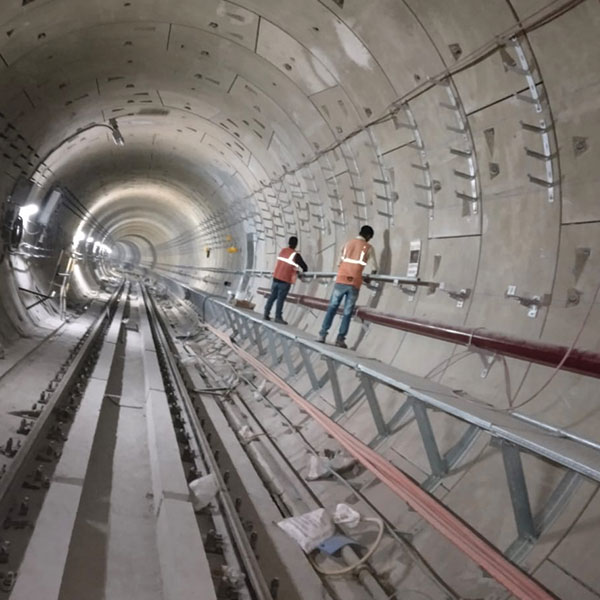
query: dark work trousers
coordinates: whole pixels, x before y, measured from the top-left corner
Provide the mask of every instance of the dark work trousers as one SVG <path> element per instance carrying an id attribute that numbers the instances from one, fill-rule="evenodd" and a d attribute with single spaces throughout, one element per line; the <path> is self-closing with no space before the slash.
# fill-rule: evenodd
<path id="1" fill-rule="evenodd" d="M 265 316 L 270 316 L 270 312 L 273 304 L 276 300 L 275 318 L 282 319 L 282 311 L 284 302 L 291 287 L 291 284 L 277 279 L 273 279 L 271 291 L 265 306 Z"/>

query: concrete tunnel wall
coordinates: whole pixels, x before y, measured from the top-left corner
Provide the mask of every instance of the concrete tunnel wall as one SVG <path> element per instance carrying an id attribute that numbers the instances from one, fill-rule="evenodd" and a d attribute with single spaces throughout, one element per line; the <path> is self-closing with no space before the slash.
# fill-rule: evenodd
<path id="1" fill-rule="evenodd" d="M 421 241 L 420 277 L 445 284 L 446 290 L 409 292 L 387 284 L 374 294 L 363 288 L 358 303 L 396 314 L 424 318 L 600 351 L 598 291 L 600 280 L 600 205 L 598 201 L 600 5 L 592 0 L 556 2 L 512 0 L 380 0 L 366 3 L 353 0 L 292 1 L 92 0 L 6 0 L 0 8 L 0 187 L 4 205 L 20 176 L 37 181 L 29 201 L 42 202 L 54 185 L 66 186 L 91 215 L 81 229 L 112 247 L 114 261 L 136 262 L 214 293 L 225 293 L 224 280 L 239 283 L 233 276 L 194 270 L 203 267 L 233 269 L 246 268 L 248 235 L 254 247 L 254 268 L 269 269 L 288 236 L 296 233 L 310 270 L 334 270 L 342 243 L 367 222 L 376 230 L 374 242 L 383 273 L 405 275 L 411 240 Z M 499 356 L 484 379 L 479 354 L 449 344 L 372 325 L 353 324 L 349 340 L 358 352 L 468 392 L 500 409 L 523 405 L 521 411 L 600 442 L 594 380 Z M 62 202 L 50 217 L 44 258 L 5 254 L 2 264 L 0 343 L 6 347 L 44 322 L 52 308 L 24 312 L 15 284 L 47 290 L 61 250 L 68 250 L 82 218 Z M 503 476 L 500 457 L 482 451 L 481 458 L 448 484 L 443 500 L 502 548 L 515 536 L 509 499 L 492 483 Z M 570 572 L 600 594 L 600 580 L 591 563 L 575 560 L 569 549 L 587 547 L 595 529 L 583 525 L 564 537 L 572 524 L 594 522 L 600 509 L 588 488 L 569 508 L 554 545 L 541 545 L 534 558 L 541 561 L 556 547 L 551 570 Z M 406 428 L 400 450 L 402 465 L 419 478 L 426 461 L 412 426 Z M 533 461 L 526 464 L 534 507 L 557 476 L 553 468 Z M 324 315 L 289 305 L 285 314 L 296 326 L 315 334 Z M 107 127 L 93 127 L 63 144 L 78 128 L 116 118 L 126 146 L 115 147 Z M 455 423 L 438 414 L 433 424 L 449 447 L 457 435 Z M 510 285 L 522 297 L 540 296 L 542 304 L 536 317 L 506 292 Z M 327 298 L 330 286 L 297 283 L 296 290 Z M 23 241 L 36 245 L 40 240 L 33 223 Z M 266 279 L 253 278 L 248 290 L 253 296 Z M 462 307 L 448 292 L 467 291 Z M 85 285 L 73 286 L 74 297 L 85 292 Z M 346 426 L 360 433 L 359 418 Z M 90 270 L 80 267 L 84 282 Z"/>

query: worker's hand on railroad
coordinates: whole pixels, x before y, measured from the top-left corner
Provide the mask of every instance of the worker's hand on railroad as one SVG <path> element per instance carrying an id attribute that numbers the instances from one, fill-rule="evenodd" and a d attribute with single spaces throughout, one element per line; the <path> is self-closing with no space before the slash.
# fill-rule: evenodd
<path id="1" fill-rule="evenodd" d="M 363 278 L 363 279 L 366 284 L 370 284 L 371 282 L 371 276 L 369 275 L 365 275 Z"/>

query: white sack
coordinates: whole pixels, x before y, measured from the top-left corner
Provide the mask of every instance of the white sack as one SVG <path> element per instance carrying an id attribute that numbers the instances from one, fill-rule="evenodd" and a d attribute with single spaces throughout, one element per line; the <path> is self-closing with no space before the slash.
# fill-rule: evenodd
<path id="1" fill-rule="evenodd" d="M 324 541 L 333 535 L 335 531 L 335 526 L 330 516 L 325 509 L 318 509 L 296 517 L 291 517 L 279 522 L 278 526 L 282 529 L 293 539 L 298 543 L 305 553 L 309 553 L 316 548 Z"/>
<path id="2" fill-rule="evenodd" d="M 200 511 L 210 503 L 216 495 L 218 491 L 218 483 L 214 474 L 212 473 L 203 477 L 196 479 L 189 483 L 189 487 L 192 497 L 192 504 L 195 512 Z"/>

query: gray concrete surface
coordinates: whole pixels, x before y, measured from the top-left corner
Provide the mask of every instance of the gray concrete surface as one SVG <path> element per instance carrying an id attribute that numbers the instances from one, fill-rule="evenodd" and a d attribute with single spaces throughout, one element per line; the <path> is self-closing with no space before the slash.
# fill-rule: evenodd
<path id="1" fill-rule="evenodd" d="M 156 600 L 163 598 L 156 538 L 154 511 L 145 409 L 146 402 L 143 369 L 143 346 L 140 333 L 128 331 L 125 349 L 125 361 L 121 394 L 116 400 L 119 407 L 110 491 L 110 497 L 106 499 L 110 507 L 107 527 L 109 531 L 106 560 L 106 582 L 104 592 L 105 597 L 117 600 L 140 597 Z M 132 302 L 130 318 L 137 313 L 138 307 Z"/>
<path id="2" fill-rule="evenodd" d="M 239 277 L 184 268 L 272 268 L 276 253 L 290 234 L 298 234 L 303 255 L 316 270 L 333 270 L 342 243 L 367 221 L 376 228 L 375 245 L 385 273 L 405 274 L 411 239 L 422 241 L 420 276 L 472 291 L 462 307 L 444 291 L 408 293 L 389 285 L 375 294 L 362 290 L 359 302 L 391 312 L 599 351 L 600 206 L 598 202 L 600 6 L 596 1 L 450 0 L 312 0 L 168 1 L 72 0 L 5 1 L 0 12 L 0 198 L 8 198 L 19 176 L 32 177 L 39 183 L 22 203 L 42 203 L 55 184 L 67 186 L 97 221 L 61 201 L 43 232 L 35 221 L 27 223 L 22 254 L 5 257 L 0 266 L 0 344 L 18 356 L 28 344 L 18 339 L 50 324 L 57 314 L 40 306 L 30 313 L 23 308 L 31 300 L 16 287 L 49 289 L 79 225 L 86 236 L 103 237 L 90 223 L 101 223 L 115 263 L 130 262 L 178 276 L 210 292 L 223 294 L 238 287 Z M 364 331 L 354 323 L 348 340 L 363 354 L 465 391 L 503 410 L 522 405 L 521 411 L 600 442 L 596 380 L 508 359 L 496 361 L 484 379 L 479 355 L 461 348 L 372 325 Z M 556 593 L 567 598 L 600 593 L 594 570 L 600 555 L 595 517 L 581 509 L 579 491 L 568 519 L 530 565 Z M 497 483 L 504 475 L 483 444 L 463 472 L 447 484 L 448 502 L 482 531 L 504 543 L 511 529 L 511 514 Z M 384 450 L 418 475 L 425 467 L 411 422 Z M 96 287 L 91 242 L 77 246 L 89 260 L 80 260 L 71 277 L 71 301 L 89 300 Z M 541 498 L 557 477 L 545 464 L 528 466 L 532 497 Z M 302 331 L 317 333 L 323 314 L 289 306 L 285 316 Z M 504 295 L 511 284 L 525 297 L 548 295 L 536 318 L 527 317 L 527 307 Z M 126 146 L 115 147 L 107 127 L 94 127 L 66 141 L 78 128 L 116 118 Z M 374 433 L 360 406 L 343 423 L 367 440 Z M 442 417 L 432 421 L 444 444 L 455 438 L 457 425 Z M 297 283 L 295 292 L 326 297 L 332 291 L 328 285 Z M 422 549 L 441 561 L 434 538 L 423 537 Z M 0 402 L 15 396 L 15 389 L 0 379 Z M 116 448 L 108 435 L 98 437 L 97 453 Z M 102 543 L 102 526 L 89 525 L 89 539 Z M 268 279 L 254 278 L 246 291 L 256 299 L 256 288 Z M 53 360 L 39 360 L 40 376 L 46 377 Z M 90 495 L 105 525 L 107 507 Z M 324 389 L 319 403 L 331 405 L 330 390 Z M 400 108 L 393 118 L 378 120 L 393 106 Z M 11 421 L 1 419 L 0 432 L 9 433 Z M 116 417 L 103 425 L 115 434 Z M 308 389 L 308 381 L 298 377 L 299 389 Z M 471 582 L 457 581 L 468 592 Z"/>

